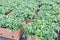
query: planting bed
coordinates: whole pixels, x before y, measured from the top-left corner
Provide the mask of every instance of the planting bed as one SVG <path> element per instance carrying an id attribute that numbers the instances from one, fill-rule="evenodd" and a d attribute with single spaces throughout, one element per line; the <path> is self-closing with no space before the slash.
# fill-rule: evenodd
<path id="1" fill-rule="evenodd" d="M 58 35 L 57 36 L 59 29 L 60 31 L 60 0 L 3 0 L 5 1 L 1 0 L 0 1 L 0 36 L 2 37 L 11 38 L 9 39 L 19 40 L 22 36 L 23 32 L 25 36 L 26 35 L 27 36 L 27 40 L 55 40 L 56 39 Z"/>
<path id="2" fill-rule="evenodd" d="M 36 5 L 37 1 L 35 0 L 31 0 L 33 1 L 27 0 L 28 1 L 24 0 L 26 1 L 22 0 L 3 0 L 5 1 L 0 0 L 0 36 L 3 37 L 12 39 L 17 40 L 19 40 L 21 37 L 24 31 L 22 31 L 24 30 L 20 28 L 22 27 L 29 22 L 29 23 L 33 21 L 31 19 L 30 21 L 28 20 L 29 18 L 32 19 L 31 15 L 32 16 L 35 14 L 33 14 L 35 9 L 37 8 L 37 3 Z M 28 5 L 30 4 L 33 6 Z M 34 1 L 36 2 L 33 2 Z M 25 6 L 25 4 L 26 4 L 26 5 Z M 24 11 L 23 12 L 23 10 L 24 10 Z M 29 3 L 29 4 L 28 4 L 28 3 Z"/>

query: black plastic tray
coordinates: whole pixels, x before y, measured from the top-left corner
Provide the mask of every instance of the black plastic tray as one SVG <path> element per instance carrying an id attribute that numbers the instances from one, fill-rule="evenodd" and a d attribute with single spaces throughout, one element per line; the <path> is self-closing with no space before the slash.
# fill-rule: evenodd
<path id="1" fill-rule="evenodd" d="M 14 40 L 12 39 L 4 37 L 1 37 L 0 35 L 0 40 Z M 27 40 L 27 37 L 21 37 L 21 39 L 19 40 Z"/>
<path id="2" fill-rule="evenodd" d="M 2 37 L 0 35 L 0 40 L 13 40 L 13 39 Z"/>

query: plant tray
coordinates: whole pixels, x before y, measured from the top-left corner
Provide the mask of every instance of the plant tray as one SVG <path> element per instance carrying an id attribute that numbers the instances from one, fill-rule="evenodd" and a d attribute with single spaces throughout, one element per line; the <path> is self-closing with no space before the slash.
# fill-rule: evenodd
<path id="1" fill-rule="evenodd" d="M 3 37 L 15 40 L 20 40 L 21 36 L 22 36 L 24 31 L 23 30 L 23 29 L 18 30 L 20 31 L 14 32 L 12 31 L 10 32 L 7 30 L 3 28 L 0 28 L 0 37 Z"/>

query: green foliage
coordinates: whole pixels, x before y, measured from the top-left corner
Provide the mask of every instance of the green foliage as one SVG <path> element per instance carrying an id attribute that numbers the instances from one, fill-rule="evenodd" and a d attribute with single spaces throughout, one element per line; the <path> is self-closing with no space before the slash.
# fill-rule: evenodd
<path id="1" fill-rule="evenodd" d="M 34 10 L 37 9 L 38 5 L 37 7 L 37 1 L 35 0 L 3 0 L 5 1 L 1 0 L 0 1 L 0 27 L 1 27 L 11 30 L 16 31 L 20 29 L 20 27 L 24 26 L 25 22 L 23 21 L 26 19 L 32 18 L 32 17 L 34 14 Z M 12 13 L 10 14 L 13 14 L 9 17 L 5 15 L 9 14 L 10 10 L 12 10 Z M 33 3 L 33 1 L 34 1 L 34 2 Z"/>
<path id="2" fill-rule="evenodd" d="M 40 38 L 36 40 L 54 40 L 52 39 L 56 40 L 55 39 L 57 36 L 56 30 L 57 32 L 59 30 L 59 26 L 53 22 L 49 21 L 42 19 L 44 20 L 38 19 L 34 19 L 34 22 L 28 24 L 24 26 L 25 34 L 29 35 L 33 35 L 35 37 Z"/>
<path id="3" fill-rule="evenodd" d="M 25 31 L 26 34 L 36 36 L 34 37 L 40 38 L 36 40 L 54 40 L 57 36 L 56 30 L 57 32 L 60 28 L 59 25 L 60 27 L 60 0 L 0 0 L 0 27 L 1 27 L 5 28 L 9 30 L 16 31 L 20 29 L 20 27 L 23 27 Z M 32 19 L 33 21 L 34 22 L 30 23 L 27 24 L 23 21 L 26 19 Z M 11 16 L 6 16 L 7 13 L 8 15 L 8 11 L 9 13 L 11 9 L 12 11 L 11 15 L 12 14 Z M 35 9 L 39 9 L 39 12 L 36 14 L 35 15 L 34 10 L 37 10 Z M 40 8 L 37 6 L 40 5 Z M 33 18 L 34 16 L 34 20 Z"/>
<path id="4" fill-rule="evenodd" d="M 23 27 L 21 26 L 24 25 L 24 19 L 22 18 L 10 17 L 3 15 L 1 16 L 0 17 L 0 27 L 6 28 L 13 31 L 17 31 L 21 28 L 19 27 Z"/>
<path id="5" fill-rule="evenodd" d="M 39 12 L 36 14 L 34 16 L 33 22 L 25 25 L 24 27 L 25 31 L 25 33 L 29 35 L 33 35 L 35 37 L 40 38 L 36 40 L 55 40 L 56 36 L 57 38 L 57 34 L 56 30 L 57 32 L 60 28 L 59 24 L 60 26 L 60 18 L 59 20 L 60 16 L 60 5 L 58 4 L 53 0 L 41 0 L 39 1 L 41 6 L 39 9 Z M 58 0 L 56 0 L 56 1 L 57 1 Z"/>

